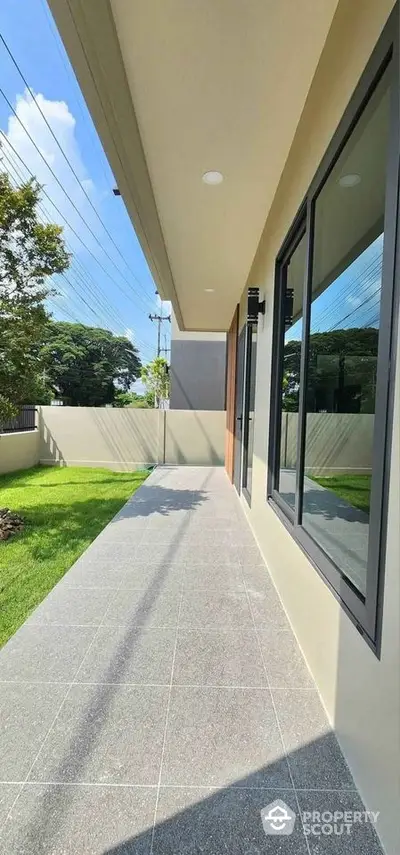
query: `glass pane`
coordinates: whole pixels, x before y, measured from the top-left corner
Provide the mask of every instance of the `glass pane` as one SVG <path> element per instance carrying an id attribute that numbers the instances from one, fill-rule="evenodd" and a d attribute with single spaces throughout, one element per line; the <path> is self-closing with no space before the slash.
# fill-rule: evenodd
<path id="1" fill-rule="evenodd" d="M 281 392 L 280 464 L 277 490 L 289 506 L 294 510 L 295 502 L 296 469 L 297 459 L 297 436 L 300 381 L 300 363 L 303 322 L 303 294 L 306 248 L 306 235 L 304 234 L 283 270 L 284 292 L 283 296 L 285 323 L 283 361 L 283 370 Z"/>
<path id="2" fill-rule="evenodd" d="M 373 463 L 372 454 L 380 307 L 387 150 L 389 122 L 389 103 L 388 80 L 385 73 L 316 201 L 310 332 L 308 344 L 308 383 L 306 397 L 305 470 L 302 525 L 333 560 L 363 597 L 366 592 L 370 491 Z"/>
<path id="3" fill-rule="evenodd" d="M 248 386 L 246 408 L 246 460 L 245 485 L 250 495 L 252 488 L 252 475 L 253 453 L 254 429 L 255 392 L 256 370 L 257 327 L 253 326 L 248 330 L 249 340 L 247 354 L 248 363 L 246 373 Z"/>

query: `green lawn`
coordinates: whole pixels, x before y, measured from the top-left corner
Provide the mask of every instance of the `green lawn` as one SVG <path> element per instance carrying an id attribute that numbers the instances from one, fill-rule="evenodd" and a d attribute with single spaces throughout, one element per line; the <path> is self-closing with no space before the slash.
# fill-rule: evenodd
<path id="1" fill-rule="evenodd" d="M 23 516 L 25 521 L 24 530 L 6 541 L 0 541 L 0 647 L 11 636 L 116 513 L 128 498 L 143 482 L 148 475 L 147 471 L 118 473 L 103 469 L 85 468 L 36 468 L 0 476 L 0 507 L 7 507 Z"/>
<path id="2" fill-rule="evenodd" d="M 312 479 L 324 487 L 336 493 L 338 496 L 351 505 L 369 514 L 370 503 L 371 475 L 339 475 L 341 476 L 313 477 Z"/>

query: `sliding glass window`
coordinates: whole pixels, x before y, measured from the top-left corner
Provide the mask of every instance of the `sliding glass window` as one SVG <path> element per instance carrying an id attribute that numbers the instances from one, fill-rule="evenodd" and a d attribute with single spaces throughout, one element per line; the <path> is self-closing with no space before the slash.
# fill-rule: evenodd
<path id="1" fill-rule="evenodd" d="M 269 497 L 279 513 L 284 514 L 293 533 L 374 647 L 376 641 L 379 570 L 382 560 L 382 520 L 385 504 L 385 448 L 390 398 L 388 394 L 394 280 L 398 169 L 394 150 L 398 141 L 398 119 L 393 96 L 399 88 L 387 32 L 382 41 L 382 59 L 376 70 L 367 71 L 308 194 L 302 210 L 277 262 L 274 364 L 272 378 L 275 383 L 271 421 Z M 372 61 L 377 66 L 379 56 Z"/>

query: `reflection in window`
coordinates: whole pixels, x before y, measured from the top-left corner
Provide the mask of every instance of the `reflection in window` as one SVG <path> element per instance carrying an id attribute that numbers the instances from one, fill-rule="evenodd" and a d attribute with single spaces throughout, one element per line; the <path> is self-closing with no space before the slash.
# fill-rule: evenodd
<path id="1" fill-rule="evenodd" d="M 365 597 L 369 530 L 369 499 L 373 464 L 372 455 L 379 328 L 389 107 L 387 80 L 384 75 L 317 198 L 315 209 L 314 246 L 306 400 L 305 466 L 302 525 L 332 559 L 360 593 Z"/>
<path id="2" fill-rule="evenodd" d="M 303 325 L 303 294 L 306 242 L 305 233 L 282 269 L 283 281 L 284 319 L 285 327 L 284 334 L 283 367 L 281 390 L 280 460 L 280 464 L 277 490 L 289 506 L 294 510 L 295 502 L 296 469 L 297 459 L 297 439 L 300 383 L 300 364 L 301 344 Z"/>

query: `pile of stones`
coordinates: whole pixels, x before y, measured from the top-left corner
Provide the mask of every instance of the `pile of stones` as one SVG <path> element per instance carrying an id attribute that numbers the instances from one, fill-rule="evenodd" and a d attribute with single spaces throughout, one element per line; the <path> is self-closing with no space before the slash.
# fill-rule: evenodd
<path id="1" fill-rule="evenodd" d="M 11 512 L 8 508 L 0 508 L 0 540 L 6 540 L 15 533 L 22 530 L 24 525 L 23 518 L 16 513 Z"/>

